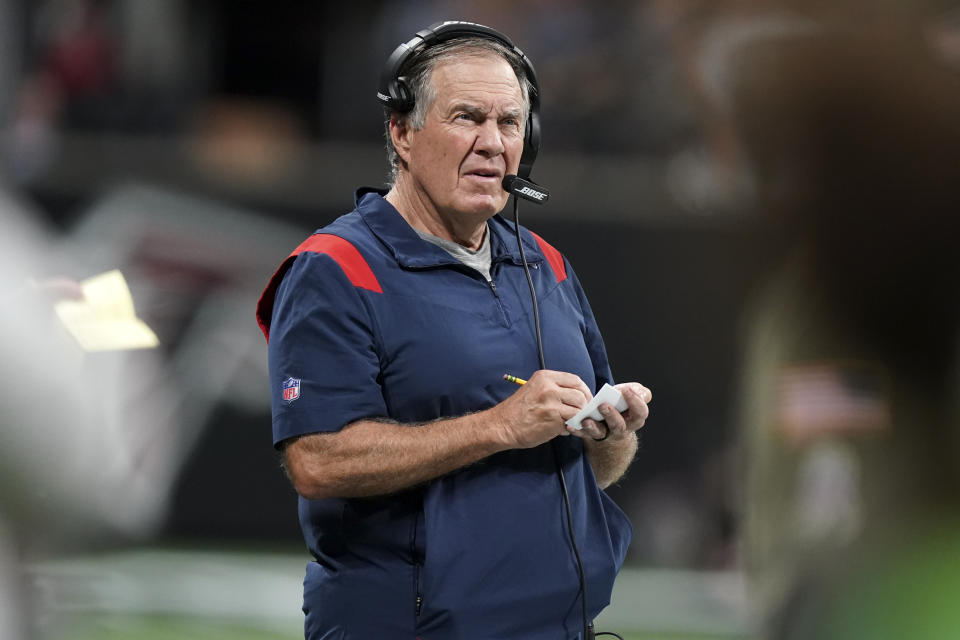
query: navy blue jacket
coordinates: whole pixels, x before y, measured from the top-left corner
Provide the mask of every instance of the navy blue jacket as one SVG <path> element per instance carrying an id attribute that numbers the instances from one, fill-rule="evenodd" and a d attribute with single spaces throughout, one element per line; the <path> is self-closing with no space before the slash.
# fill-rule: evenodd
<path id="1" fill-rule="evenodd" d="M 570 497 L 576 538 L 586 572 L 589 615 L 594 618 L 607 603 L 631 536 L 630 525 L 621 510 L 599 488 L 579 438 L 560 437 L 536 448 L 505 451 L 405 492 L 374 498 L 299 500 L 300 523 L 314 562 L 308 563 L 303 601 L 307 638 L 366 640 L 556 640 L 578 638 L 582 623 L 578 576 L 567 530 L 555 455 L 558 450 Z M 497 215 L 490 220 L 493 284 L 439 248 L 421 239 L 378 191 L 359 190 L 356 209 L 310 236 L 282 265 L 262 296 L 257 316 L 268 339 L 274 444 L 302 434 L 337 431 L 360 418 L 388 417 L 401 423 L 424 422 L 488 409 L 517 390 L 502 378 L 504 372 L 527 377 L 539 368 L 529 292 L 511 223 Z M 585 295 L 568 261 L 540 237 L 521 229 L 538 296 L 547 367 L 577 374 L 594 390 L 612 380 L 604 346 Z"/>

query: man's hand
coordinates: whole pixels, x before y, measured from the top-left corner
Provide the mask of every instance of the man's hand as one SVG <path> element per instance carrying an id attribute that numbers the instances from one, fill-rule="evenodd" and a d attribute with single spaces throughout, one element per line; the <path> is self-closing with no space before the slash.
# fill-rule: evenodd
<path id="1" fill-rule="evenodd" d="M 636 431 L 643 427 L 649 414 L 648 404 L 652 401 L 652 392 L 641 384 L 631 382 L 615 385 L 627 402 L 628 408 L 621 415 L 611 404 L 603 403 L 598 407 L 605 419 L 601 422 L 586 418 L 582 423 L 583 429 L 579 431 L 571 430 L 571 432 L 584 440 L 585 448 L 599 486 L 604 489 L 620 479 L 632 462 L 637 450 Z"/>
<path id="2" fill-rule="evenodd" d="M 572 417 L 589 402 L 593 394 L 583 381 L 575 374 L 549 370 L 539 370 L 532 375 L 529 381 L 508 398 L 494 408 L 503 433 L 504 441 L 508 448 L 530 448 L 546 442 L 559 435 L 569 435 L 564 422 Z"/>
<path id="3" fill-rule="evenodd" d="M 568 432 L 582 438 L 589 438 L 595 441 L 620 440 L 634 433 L 644 426 L 645 422 L 649 415 L 649 409 L 648 405 L 652 400 L 652 391 L 635 381 L 616 385 L 628 404 L 627 410 L 621 413 L 608 403 L 603 403 L 597 408 L 604 417 L 604 421 L 599 423 L 593 419 L 587 418 L 582 421 L 582 430 L 577 430 L 567 426 Z"/>

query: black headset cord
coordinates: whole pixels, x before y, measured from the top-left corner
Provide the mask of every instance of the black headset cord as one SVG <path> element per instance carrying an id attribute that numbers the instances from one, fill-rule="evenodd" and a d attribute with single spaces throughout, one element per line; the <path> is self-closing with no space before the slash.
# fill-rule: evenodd
<path id="1" fill-rule="evenodd" d="M 557 442 L 555 438 L 551 444 L 564 503 L 570 544 L 576 561 L 578 574 L 582 608 L 583 640 L 593 640 L 593 630 L 588 618 L 585 577 L 584 570 L 579 550 L 576 541 L 572 516 L 572 510 Z M 528 285 L 531 297 L 538 356 L 541 369 L 546 369 L 537 298 L 535 289 L 521 239 L 518 215 L 518 196 L 513 194 L 513 211 L 517 244 Z"/>

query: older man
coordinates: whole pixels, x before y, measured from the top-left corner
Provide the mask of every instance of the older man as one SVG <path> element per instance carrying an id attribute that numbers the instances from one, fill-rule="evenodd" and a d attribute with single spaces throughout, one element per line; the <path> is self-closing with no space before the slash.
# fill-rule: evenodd
<path id="1" fill-rule="evenodd" d="M 529 63 L 504 35 L 470 23 L 442 23 L 420 33 L 396 72 L 413 100 L 403 108 L 388 100 L 388 144 L 395 167 L 390 191 L 358 190 L 355 210 L 312 235 L 283 264 L 262 297 L 257 314 L 268 340 L 273 402 L 273 435 L 300 499 L 300 521 L 314 561 L 307 566 L 304 603 L 307 638 L 538 639 L 581 638 L 585 622 L 605 607 L 631 536 L 628 520 L 602 490 L 622 475 L 636 452 L 636 430 L 645 424 L 651 392 L 637 383 L 618 385 L 629 407 L 622 413 L 603 403 L 604 423 L 586 419 L 580 431 L 565 425 L 612 375 L 588 302 L 568 261 L 542 238 L 521 230 L 542 314 L 542 346 L 551 369 L 540 369 L 528 287 L 512 224 L 497 215 L 509 200 L 501 181 L 520 166 L 535 83 Z M 507 371 L 530 379 L 520 388 L 502 379 Z"/>

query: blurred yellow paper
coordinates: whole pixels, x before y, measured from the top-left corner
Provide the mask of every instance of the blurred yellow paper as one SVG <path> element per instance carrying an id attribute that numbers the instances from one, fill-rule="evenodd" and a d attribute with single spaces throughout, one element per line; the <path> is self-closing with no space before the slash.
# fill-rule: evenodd
<path id="1" fill-rule="evenodd" d="M 55 309 L 60 321 L 85 351 L 124 350 L 156 347 L 159 343 L 157 336 L 143 321 L 136 317 L 133 300 L 124 277 L 119 270 L 112 270 L 80 282 L 85 299 L 81 301 L 61 301 L 55 304 Z"/>

